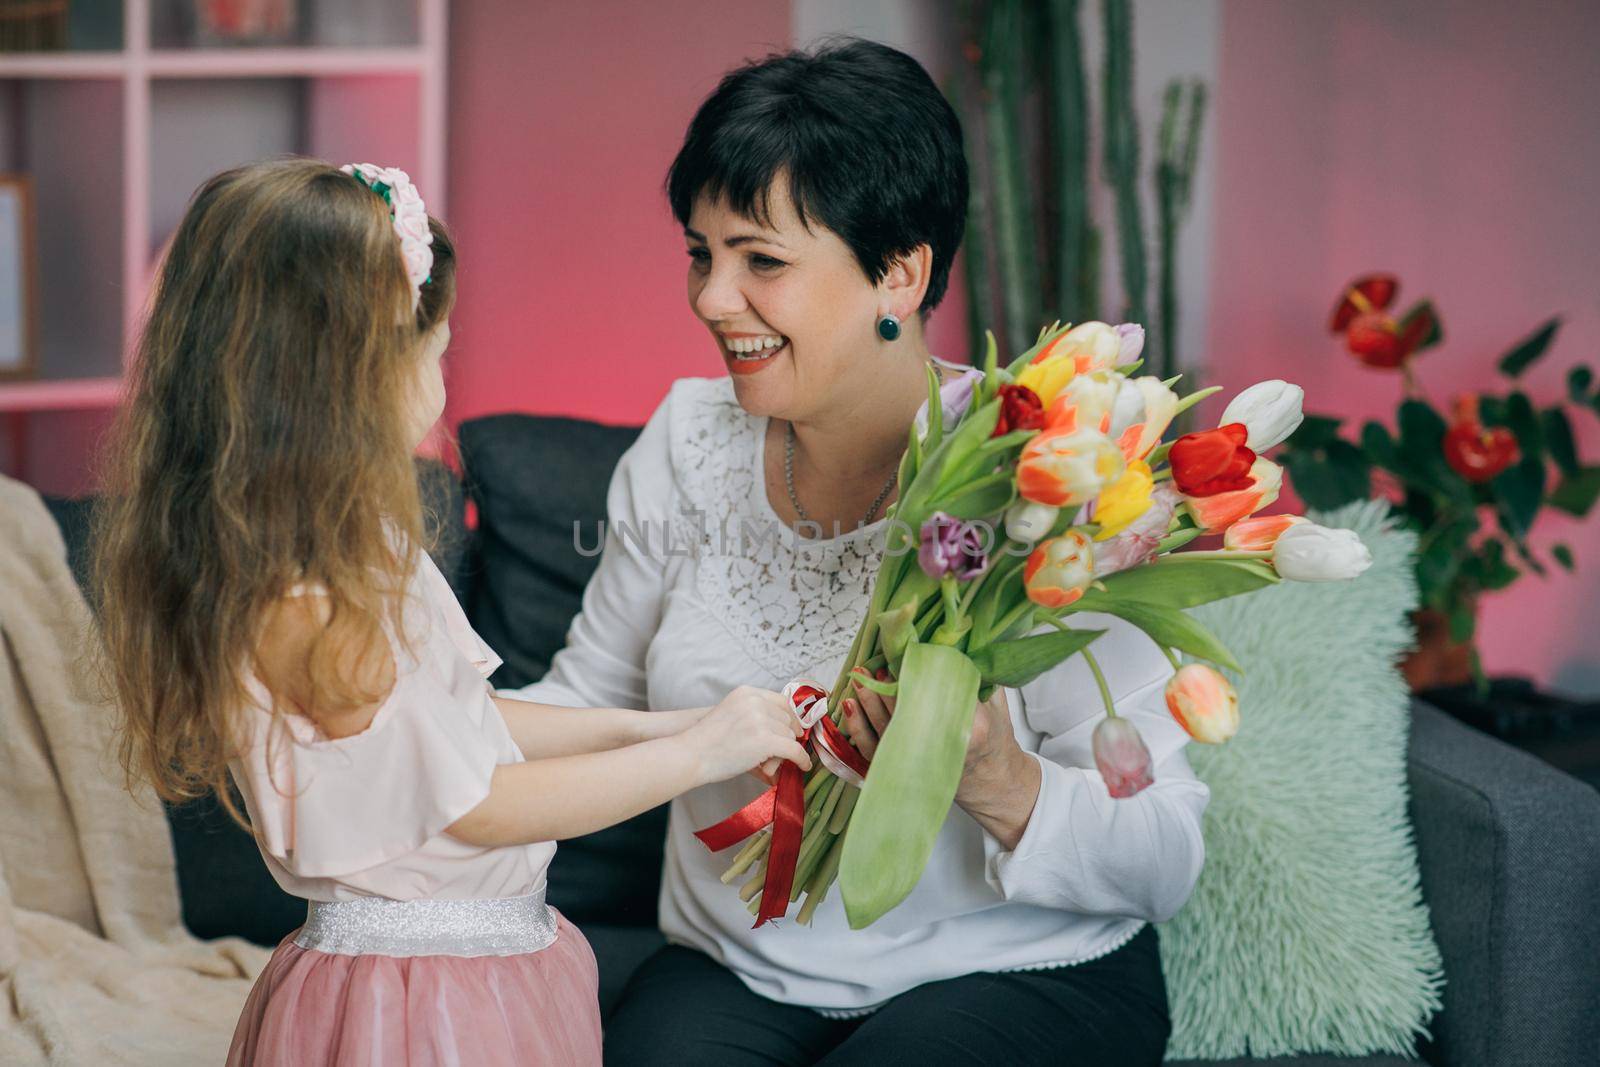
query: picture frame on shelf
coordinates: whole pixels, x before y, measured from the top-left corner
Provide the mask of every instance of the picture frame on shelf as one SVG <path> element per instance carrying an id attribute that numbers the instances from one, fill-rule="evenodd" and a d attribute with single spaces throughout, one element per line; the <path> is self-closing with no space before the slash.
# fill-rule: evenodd
<path id="1" fill-rule="evenodd" d="M 37 278 L 35 266 L 33 200 L 31 179 L 22 175 L 0 174 L 0 380 L 16 380 L 32 377 L 36 367 L 37 321 Z"/>

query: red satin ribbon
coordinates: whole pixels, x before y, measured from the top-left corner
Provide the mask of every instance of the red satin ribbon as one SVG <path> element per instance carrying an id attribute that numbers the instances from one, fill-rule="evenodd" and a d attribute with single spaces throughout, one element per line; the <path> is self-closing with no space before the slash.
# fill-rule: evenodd
<path id="1" fill-rule="evenodd" d="M 797 763 L 783 761 L 775 785 L 741 809 L 715 825 L 694 833 L 714 853 L 743 841 L 770 824 L 773 828 L 766 879 L 754 929 L 785 914 L 789 903 L 798 856 L 803 837 L 805 811 L 804 778 Z M 833 756 L 856 773 L 865 776 L 869 764 L 825 713 L 802 737 L 802 744 L 825 746 Z M 790 697 L 798 714 L 803 714 L 815 701 L 825 701 L 828 693 L 816 685 L 797 685 Z"/>

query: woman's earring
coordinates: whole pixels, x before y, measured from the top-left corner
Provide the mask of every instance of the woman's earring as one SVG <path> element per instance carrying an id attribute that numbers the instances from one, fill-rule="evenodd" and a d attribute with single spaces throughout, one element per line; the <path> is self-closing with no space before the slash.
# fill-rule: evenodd
<path id="1" fill-rule="evenodd" d="M 901 323 L 899 318 L 891 314 L 886 314 L 877 321 L 877 332 L 883 340 L 892 342 L 898 339 L 901 333 Z"/>

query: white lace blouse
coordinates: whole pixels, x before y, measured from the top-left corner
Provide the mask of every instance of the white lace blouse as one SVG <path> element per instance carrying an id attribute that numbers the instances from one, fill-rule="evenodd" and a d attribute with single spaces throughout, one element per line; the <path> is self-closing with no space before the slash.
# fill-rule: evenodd
<path id="1" fill-rule="evenodd" d="M 1008 852 L 960 808 L 952 808 L 919 885 L 904 902 L 866 930 L 849 930 L 835 887 L 808 928 L 785 920 L 756 930 L 736 891 L 718 879 L 735 850 L 713 855 L 692 835 L 752 800 L 764 787 L 750 776 L 688 792 L 672 802 L 660 904 L 660 924 L 668 940 L 702 950 L 730 968 L 758 995 L 832 1014 L 860 1014 L 917 985 L 973 972 L 1044 968 L 1081 962 L 1120 947 L 1147 922 L 1171 917 L 1191 894 L 1204 860 L 1201 819 L 1209 794 L 1183 756 L 1187 736 L 1164 709 L 1163 687 L 1171 671 L 1163 655 L 1142 634 L 1114 617 L 1084 614 L 1073 622 L 1109 631 L 1094 644 L 1118 709 L 1139 727 L 1155 762 L 1155 784 L 1131 799 L 1112 800 L 1091 758 L 1090 734 L 1104 712 L 1098 689 L 1080 656 L 1007 695 L 1019 741 L 1042 765 L 1042 789 L 1021 841 Z M 766 497 L 762 457 L 766 421 L 740 409 L 728 378 L 679 380 L 618 465 L 608 495 L 609 524 L 599 565 L 567 638 L 545 678 L 512 695 L 560 705 L 667 709 L 712 704 L 741 683 L 777 689 L 801 675 L 832 685 L 860 623 L 876 570 L 883 521 L 825 541 L 800 539 L 782 524 Z M 581 543 L 595 545 L 595 530 L 586 530 Z"/>

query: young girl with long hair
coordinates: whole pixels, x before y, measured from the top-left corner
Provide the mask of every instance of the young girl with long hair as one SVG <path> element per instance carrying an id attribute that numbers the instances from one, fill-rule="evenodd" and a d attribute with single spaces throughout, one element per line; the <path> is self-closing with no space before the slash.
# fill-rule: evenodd
<path id="1" fill-rule="evenodd" d="M 413 451 L 443 411 L 442 359 L 455 292 L 455 249 L 402 171 L 292 159 L 241 167 L 213 177 L 196 193 L 166 255 L 109 454 L 114 470 L 96 541 L 97 588 L 108 672 L 123 718 L 123 763 L 170 801 L 214 793 L 238 819 L 232 777 L 269 870 L 286 890 L 309 900 L 307 923 L 279 945 L 248 999 L 229 1055 L 230 1064 L 393 1063 L 598 1063 L 600 1039 L 594 956 L 580 933 L 543 901 L 553 842 L 619 822 L 688 790 L 785 757 L 809 767 L 792 713 L 778 693 L 739 688 L 713 707 L 661 712 L 551 706 L 496 698 L 485 681 L 500 659 L 477 637 L 428 554 Z"/>

